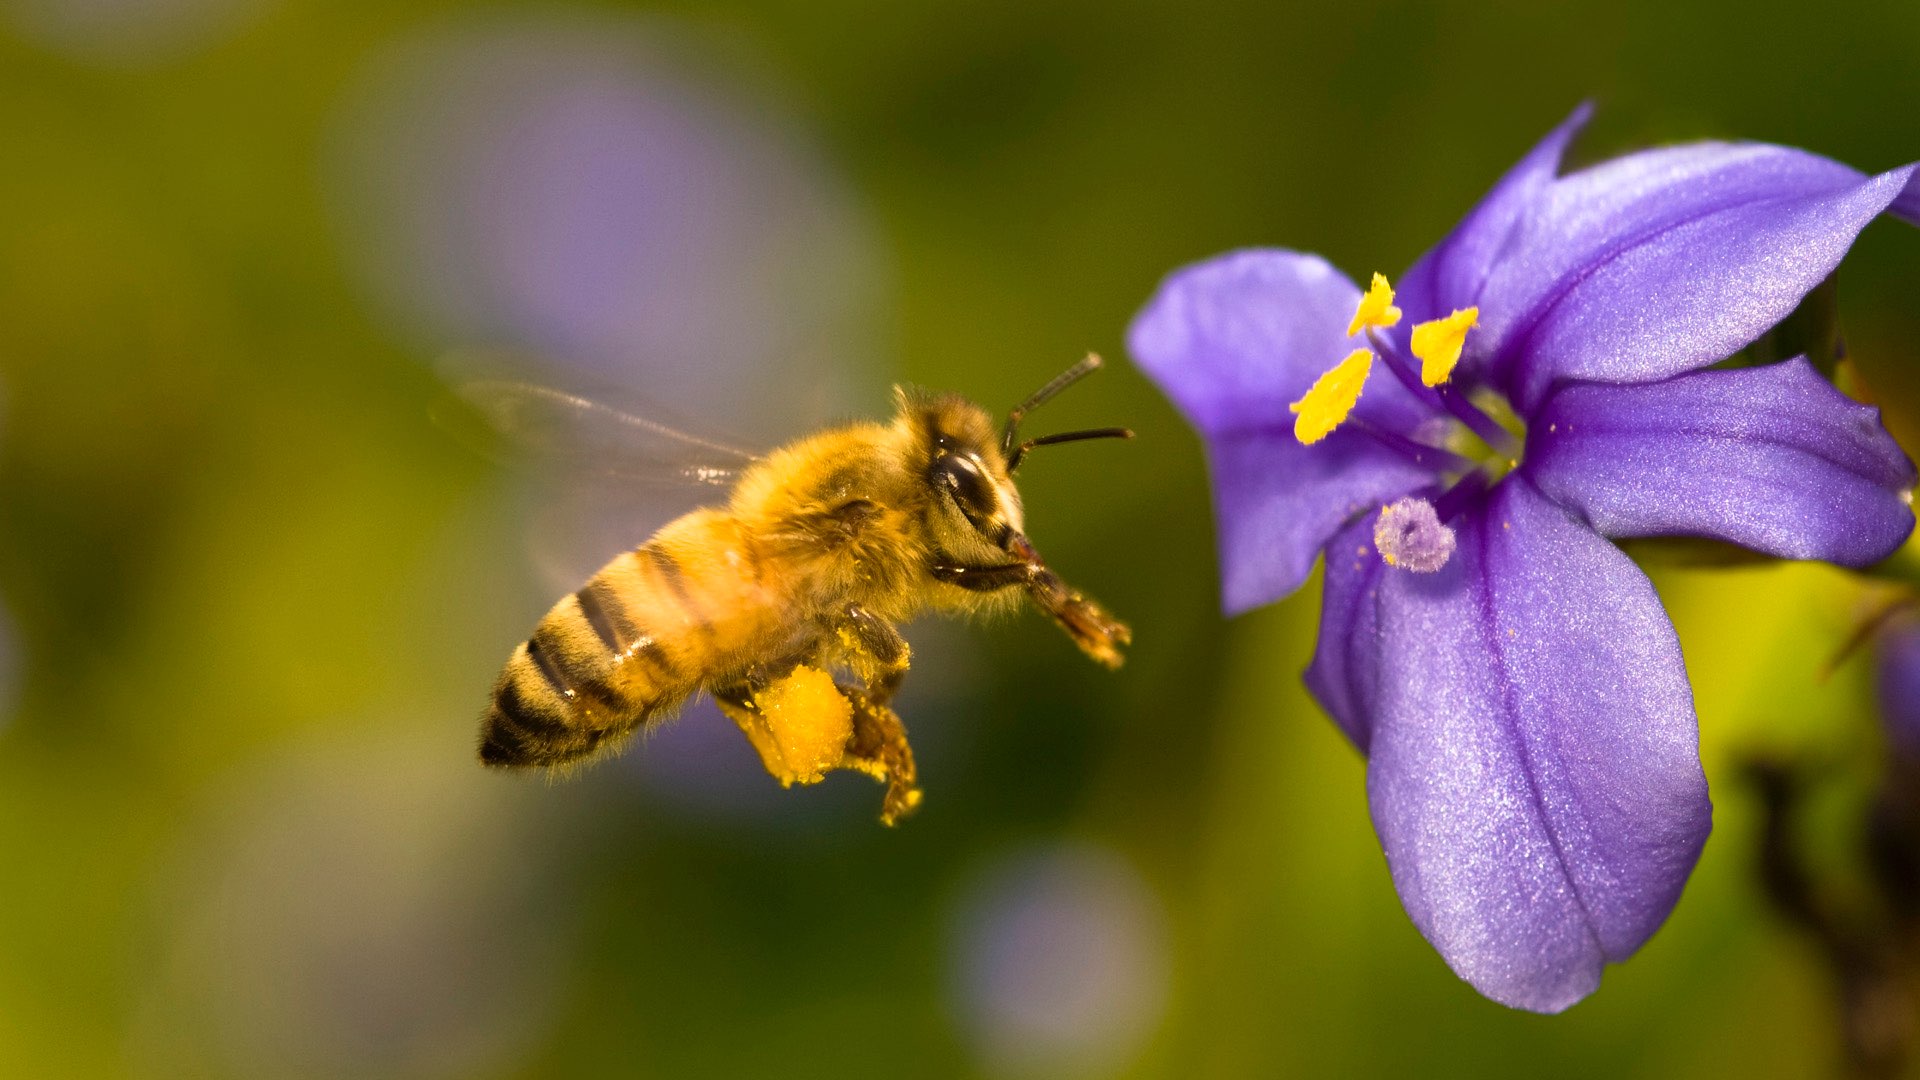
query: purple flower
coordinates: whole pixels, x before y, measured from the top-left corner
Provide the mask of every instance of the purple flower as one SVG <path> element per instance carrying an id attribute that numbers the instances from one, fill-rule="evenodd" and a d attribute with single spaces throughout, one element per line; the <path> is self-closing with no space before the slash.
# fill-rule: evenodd
<path id="1" fill-rule="evenodd" d="M 1757 144 L 1697 143 L 1642 152 L 1561 177 L 1559 157 L 1589 115 L 1583 107 L 1520 162 L 1458 227 L 1391 286 L 1377 275 L 1366 294 L 1321 258 L 1280 249 L 1237 252 L 1173 273 L 1130 328 L 1130 351 L 1204 436 L 1213 478 L 1226 609 L 1236 613 L 1292 593 L 1324 552 L 1325 588 L 1320 640 L 1306 683 L 1368 759 L 1369 807 L 1397 889 L 1412 920 L 1458 974 L 1495 1001 L 1538 1011 L 1561 1011 L 1596 988 L 1603 965 L 1630 956 L 1665 920 L 1700 852 L 1711 823 L 1691 693 L 1676 636 L 1648 579 L 1609 539 L 1681 535 L 1726 540 L 1777 557 L 1866 565 L 1892 552 L 1912 529 L 1913 466 L 1880 426 L 1876 411 L 1843 397 L 1802 358 L 1765 367 L 1712 368 L 1765 333 L 1833 271 L 1862 227 L 1884 211 L 1920 217 L 1914 165 L 1872 177 L 1801 150 Z"/>

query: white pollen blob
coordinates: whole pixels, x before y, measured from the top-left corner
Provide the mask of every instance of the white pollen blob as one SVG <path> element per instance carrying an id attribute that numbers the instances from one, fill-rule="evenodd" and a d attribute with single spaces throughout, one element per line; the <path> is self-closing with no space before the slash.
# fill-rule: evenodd
<path id="1" fill-rule="evenodd" d="M 1456 537 L 1453 531 L 1439 520 L 1434 506 L 1425 499 L 1408 496 L 1382 508 L 1373 531 L 1375 546 L 1388 565 L 1422 574 L 1436 572 L 1445 566 L 1455 549 Z"/>

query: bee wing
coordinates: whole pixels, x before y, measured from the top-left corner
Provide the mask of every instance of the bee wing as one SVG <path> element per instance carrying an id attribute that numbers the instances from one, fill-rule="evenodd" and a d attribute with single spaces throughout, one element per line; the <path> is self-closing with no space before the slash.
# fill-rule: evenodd
<path id="1" fill-rule="evenodd" d="M 581 474 L 642 483 L 724 486 L 732 483 L 742 469 L 759 459 L 756 454 L 562 390 L 514 380 L 487 378 L 457 384 L 450 399 L 435 403 L 434 418 L 457 437 L 487 456 L 510 464 L 536 462 Z"/>

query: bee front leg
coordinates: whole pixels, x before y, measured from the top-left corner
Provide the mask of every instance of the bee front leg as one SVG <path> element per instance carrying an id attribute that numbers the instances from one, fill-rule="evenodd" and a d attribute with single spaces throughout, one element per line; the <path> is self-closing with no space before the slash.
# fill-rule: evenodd
<path id="1" fill-rule="evenodd" d="M 972 566 L 938 563 L 930 567 L 931 574 L 938 580 L 969 590 L 987 592 L 1017 586 L 1024 588 L 1030 600 L 1061 627 L 1087 655 L 1109 668 L 1118 668 L 1125 659 L 1119 648 L 1131 643 L 1130 627 L 1114 618 L 1091 599 L 1068 586 L 1055 572 L 1048 568 L 1024 537 L 1015 534 L 1009 542 L 1009 551 L 1022 561 L 990 566 Z"/>

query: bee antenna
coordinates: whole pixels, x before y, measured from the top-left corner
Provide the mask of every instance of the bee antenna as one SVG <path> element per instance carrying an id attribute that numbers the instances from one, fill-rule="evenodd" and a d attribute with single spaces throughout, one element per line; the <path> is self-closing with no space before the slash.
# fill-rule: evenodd
<path id="1" fill-rule="evenodd" d="M 1027 452 L 1035 447 L 1086 440 L 1110 438 L 1129 439 L 1135 437 L 1131 429 L 1112 427 L 1065 432 L 1031 439 L 1013 448 L 1008 457 L 1007 471 L 1010 475 L 1015 471 Z"/>
<path id="2" fill-rule="evenodd" d="M 1076 382 L 1103 366 L 1103 361 L 1099 355 L 1090 352 L 1086 357 L 1050 380 L 1010 411 L 1003 430 L 1002 447 L 1003 454 L 1014 455 L 1019 425 L 1026 415 Z"/>

